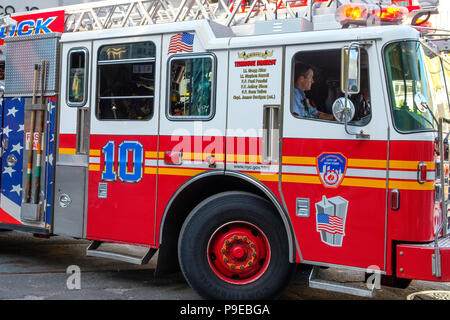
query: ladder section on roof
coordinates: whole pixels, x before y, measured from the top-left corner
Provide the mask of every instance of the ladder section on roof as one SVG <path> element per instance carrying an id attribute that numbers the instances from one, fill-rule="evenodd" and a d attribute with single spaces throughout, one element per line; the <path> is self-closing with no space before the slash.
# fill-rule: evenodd
<path id="1" fill-rule="evenodd" d="M 64 7 L 66 13 L 65 20 L 65 32 L 75 32 L 148 25 L 173 22 L 205 19 L 230 26 L 248 23 L 256 17 L 265 20 L 271 20 L 283 18 L 293 18 L 298 17 L 305 12 L 315 2 L 326 3 L 332 3 L 333 0 L 247 0 L 181 0 L 178 5 L 173 6 L 173 1 L 165 0 L 109 0 Z"/>

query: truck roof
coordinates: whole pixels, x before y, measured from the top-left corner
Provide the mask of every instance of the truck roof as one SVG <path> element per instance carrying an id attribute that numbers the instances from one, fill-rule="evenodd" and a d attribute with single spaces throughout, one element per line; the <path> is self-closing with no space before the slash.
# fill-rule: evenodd
<path id="1" fill-rule="evenodd" d="M 206 50 L 217 50 L 235 48 L 287 45 L 300 43 L 305 44 L 348 41 L 383 39 L 384 42 L 392 41 L 398 39 L 419 39 L 420 33 L 412 27 L 400 25 L 364 27 L 328 30 L 296 32 L 290 32 L 274 34 L 272 33 L 255 35 L 253 34 L 244 34 L 236 35 L 232 28 L 224 26 L 208 20 L 204 19 L 200 20 L 179 22 L 133 27 L 119 28 L 71 33 L 64 33 L 61 38 L 61 42 L 90 41 L 104 39 L 118 39 L 128 37 L 133 37 L 150 35 L 167 34 L 181 32 L 195 32 Z M 266 21 L 267 24 L 274 23 L 279 20 Z"/>

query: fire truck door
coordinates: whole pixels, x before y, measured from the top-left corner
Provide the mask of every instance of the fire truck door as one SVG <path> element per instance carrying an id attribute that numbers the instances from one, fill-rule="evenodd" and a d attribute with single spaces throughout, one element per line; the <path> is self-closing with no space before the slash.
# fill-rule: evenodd
<path id="1" fill-rule="evenodd" d="M 156 174 L 156 161 L 153 156 L 157 150 L 158 121 L 159 63 L 158 57 L 161 40 L 160 36 L 150 36 L 141 38 L 97 40 L 93 44 L 93 81 L 92 100 L 96 103 L 91 107 L 88 201 L 86 236 L 90 239 L 152 245 L 154 241 Z"/>
<path id="2" fill-rule="evenodd" d="M 58 146 L 59 146 L 56 160 L 55 177 L 55 201 L 53 223 L 53 233 L 58 234 L 77 237 L 81 238 L 85 236 L 86 202 L 86 193 L 89 156 L 88 142 L 89 136 L 89 113 L 92 106 L 92 101 L 89 94 L 92 78 L 90 71 L 92 67 L 92 42 L 88 41 L 62 43 L 62 67 Z"/>
<path id="3" fill-rule="evenodd" d="M 325 114 L 330 113 L 333 102 L 343 95 L 340 89 L 341 48 L 349 43 L 338 43 L 297 46 L 287 46 L 286 51 L 286 71 L 291 67 L 292 75 L 287 74 L 285 80 L 285 100 L 283 120 L 282 171 L 282 192 L 293 223 L 300 251 L 299 259 L 324 265 L 350 266 L 356 268 L 385 270 L 385 265 L 387 136 L 387 126 L 383 98 L 382 80 L 378 70 L 379 63 L 374 44 L 361 48 L 361 94 L 349 96 L 355 105 L 356 113 L 348 128 L 350 133 L 358 133 L 362 131 L 369 136 L 365 138 L 345 132 L 344 125 L 328 118 Z M 317 113 L 319 109 L 323 114 Z"/>

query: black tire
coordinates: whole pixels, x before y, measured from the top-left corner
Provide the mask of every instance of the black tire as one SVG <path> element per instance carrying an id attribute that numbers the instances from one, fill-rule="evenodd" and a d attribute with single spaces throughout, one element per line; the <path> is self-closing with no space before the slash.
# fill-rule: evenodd
<path id="1" fill-rule="evenodd" d="M 178 256 L 182 271 L 189 285 L 201 296 L 208 299 L 245 300 L 275 299 L 287 286 L 295 271 L 295 264 L 289 263 L 289 251 L 288 240 L 285 228 L 270 203 L 261 197 L 249 193 L 239 192 L 225 192 L 208 198 L 194 208 L 183 225 L 178 244 Z M 238 260 L 235 266 L 228 261 L 229 255 L 233 258 L 243 259 L 240 266 Z M 222 240 L 227 238 L 228 234 L 234 235 L 233 239 L 226 244 Z M 214 249 L 218 248 L 223 244 L 221 257 Z M 239 266 L 239 274 L 227 275 Z M 245 274 L 247 272 L 254 273 L 252 276 Z M 247 229 L 249 237 L 245 237 Z M 226 271 L 220 273 L 219 268 Z M 240 246 L 244 249 L 234 249 Z M 229 250 L 233 251 L 232 255 Z"/>

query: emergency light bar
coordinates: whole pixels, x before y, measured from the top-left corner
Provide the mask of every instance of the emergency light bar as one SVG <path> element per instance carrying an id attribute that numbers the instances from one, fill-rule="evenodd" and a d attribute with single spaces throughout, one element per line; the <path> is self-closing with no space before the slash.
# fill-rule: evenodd
<path id="1" fill-rule="evenodd" d="M 337 21 L 343 26 L 346 27 L 350 25 L 360 25 L 391 24 L 401 24 L 404 17 L 408 14 L 408 10 L 404 7 L 390 6 L 376 5 L 356 3 L 347 3 L 337 8 L 335 16 Z"/>

